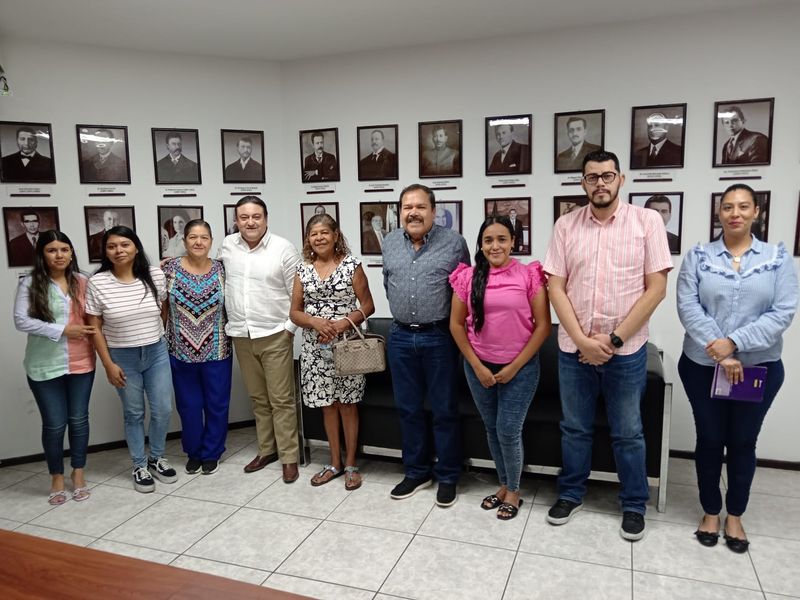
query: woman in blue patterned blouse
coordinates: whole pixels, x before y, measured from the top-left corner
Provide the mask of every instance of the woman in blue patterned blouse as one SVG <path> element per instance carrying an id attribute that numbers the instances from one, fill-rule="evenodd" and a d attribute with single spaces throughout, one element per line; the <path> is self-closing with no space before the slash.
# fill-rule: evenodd
<path id="1" fill-rule="evenodd" d="M 197 473 L 212 474 L 218 470 L 218 461 L 225 449 L 230 398 L 232 361 L 231 344 L 225 333 L 226 316 L 224 309 L 224 267 L 220 261 L 208 258 L 213 239 L 210 224 L 200 219 L 194 219 L 186 224 L 183 234 L 186 255 L 169 261 L 162 267 L 166 277 L 168 296 L 167 340 L 177 407 L 182 423 L 182 446 L 188 457 L 185 470 L 189 474 Z"/>

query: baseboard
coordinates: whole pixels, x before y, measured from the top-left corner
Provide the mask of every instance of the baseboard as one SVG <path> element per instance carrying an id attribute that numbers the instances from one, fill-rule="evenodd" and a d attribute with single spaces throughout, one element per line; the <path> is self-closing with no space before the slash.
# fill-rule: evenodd
<path id="1" fill-rule="evenodd" d="M 771 468 L 794 471 L 800 471 L 800 462 L 769 459 L 757 459 L 757 466 L 762 467 Z M 670 450 L 670 457 L 694 460 L 695 458 L 695 453 L 690 451 Z"/>

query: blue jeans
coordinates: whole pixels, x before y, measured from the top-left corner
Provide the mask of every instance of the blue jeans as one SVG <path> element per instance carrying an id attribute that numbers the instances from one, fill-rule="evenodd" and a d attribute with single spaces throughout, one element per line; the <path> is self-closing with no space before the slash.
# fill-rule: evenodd
<path id="1" fill-rule="evenodd" d="M 512 492 L 518 492 L 522 469 L 523 457 L 522 431 L 525 419 L 537 387 L 540 374 L 539 356 L 535 355 L 528 363 L 523 366 L 508 384 L 498 383 L 489 388 L 483 387 L 470 364 L 464 361 L 464 370 L 473 399 L 486 427 L 488 443 L 497 471 L 500 484 L 507 487 Z M 500 370 L 498 365 L 496 369 L 487 364 L 494 373 Z"/>
<path id="2" fill-rule="evenodd" d="M 440 483 L 456 484 L 460 476 L 462 460 L 460 442 L 458 400 L 454 394 L 458 364 L 458 350 L 448 331 L 437 327 L 421 332 L 411 332 L 393 323 L 388 344 L 388 358 L 392 376 L 395 403 L 400 417 L 403 442 L 402 453 L 406 476 L 415 479 L 429 478 L 432 472 Z M 429 440 L 429 434 L 423 406 L 427 397 L 433 416 L 433 437 L 437 462 L 432 466 L 432 455 Z"/>
<path id="3" fill-rule="evenodd" d="M 601 392 L 605 401 L 620 489 L 619 498 L 622 510 L 644 514 L 649 496 L 645 459 L 646 451 L 641 419 L 641 403 L 646 385 L 647 367 L 647 350 L 645 345 L 635 353 L 628 355 L 614 355 L 605 365 L 595 366 L 579 363 L 578 354 L 559 351 L 559 369 L 560 393 L 563 416 L 561 423 L 563 468 L 559 480 L 559 498 L 581 503 L 586 492 L 586 481 L 590 473 L 593 431 L 597 397 Z"/>
<path id="4" fill-rule="evenodd" d="M 724 453 L 727 448 L 727 468 L 728 478 L 725 502 L 728 515 L 741 516 L 747 508 L 750 490 L 756 467 L 756 442 L 764 419 L 784 380 L 784 368 L 781 360 L 758 365 L 767 367 L 764 398 L 760 403 L 714 399 L 710 398 L 714 367 L 697 364 L 683 353 L 678 364 L 678 371 L 692 408 L 696 427 L 696 439 L 695 460 L 700 500 L 705 514 L 718 515 L 722 507 L 722 498 L 719 485 Z"/>
<path id="5" fill-rule="evenodd" d="M 95 372 L 77 374 L 69 374 L 45 381 L 34 381 L 28 378 L 28 382 L 41 414 L 42 422 L 42 443 L 50 475 L 63 474 L 63 447 L 65 431 L 69 423 L 69 441 L 72 469 L 80 469 L 85 468 L 89 434 L 88 408 Z"/>
<path id="6" fill-rule="evenodd" d="M 125 348 L 109 348 L 111 358 L 124 372 L 126 379 L 125 387 L 116 389 L 122 402 L 126 440 L 132 460 L 136 467 L 147 467 L 147 458 L 145 451 L 145 430 L 144 425 L 146 393 L 150 411 L 150 418 L 148 430 L 151 457 L 155 459 L 163 456 L 172 410 L 172 385 L 169 358 L 164 338 L 148 346 Z"/>

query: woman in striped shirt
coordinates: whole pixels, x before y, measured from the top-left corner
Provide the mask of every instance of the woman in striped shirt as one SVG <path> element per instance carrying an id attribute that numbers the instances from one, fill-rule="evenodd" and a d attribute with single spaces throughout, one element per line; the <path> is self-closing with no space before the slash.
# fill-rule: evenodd
<path id="1" fill-rule="evenodd" d="M 72 498 L 77 501 L 88 500 L 90 493 L 85 483 L 84 473 L 89 435 L 88 405 L 94 378 L 95 356 L 90 338 L 96 331 L 95 327 L 86 325 L 84 304 L 87 278 L 80 273 L 72 244 L 67 235 L 51 229 L 40 234 L 36 245 L 33 271 L 19 282 L 14 309 L 15 327 L 28 335 L 24 363 L 28 381 L 42 417 L 42 443 L 52 482 L 48 502 L 53 505 L 63 504 L 68 498 L 64 481 L 63 449 L 64 435 L 68 423 L 73 485 Z"/>
<path id="2" fill-rule="evenodd" d="M 163 456 L 172 409 L 172 387 L 169 360 L 164 335 L 163 318 L 166 296 L 165 277 L 160 269 L 150 266 L 140 240 L 134 231 L 124 226 L 116 226 L 107 231 L 103 239 L 104 254 L 99 270 L 89 280 L 86 305 L 89 322 L 100 330 L 94 337 L 96 349 L 106 371 L 108 381 L 115 386 L 122 401 L 126 439 L 134 466 L 132 474 L 135 490 L 145 493 L 154 491 L 153 475 L 164 483 L 174 483 L 177 479 L 176 472 Z M 150 457 L 145 455 L 145 393 L 150 409 L 149 435 Z"/>

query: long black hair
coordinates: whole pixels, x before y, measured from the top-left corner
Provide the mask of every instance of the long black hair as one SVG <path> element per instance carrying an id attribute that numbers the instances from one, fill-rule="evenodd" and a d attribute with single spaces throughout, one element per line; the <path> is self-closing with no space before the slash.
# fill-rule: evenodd
<path id="1" fill-rule="evenodd" d="M 473 271 L 471 295 L 470 297 L 473 315 L 473 327 L 476 333 L 482 329 L 484 322 L 484 300 L 490 265 L 482 249 L 482 240 L 485 229 L 494 224 L 499 224 L 507 228 L 512 241 L 512 248 L 514 241 L 514 229 L 509 218 L 505 216 L 490 216 L 484 221 L 479 230 L 477 239 L 475 259 L 475 266 Z"/>
<path id="2" fill-rule="evenodd" d="M 82 317 L 83 311 L 83 300 L 77 276 L 79 269 L 73 245 L 68 236 L 58 230 L 49 230 L 40 233 L 35 248 L 34 265 L 31 273 L 29 316 L 39 320 L 52 323 L 54 319 L 49 302 L 49 288 L 51 284 L 50 274 L 45 263 L 44 254 L 45 246 L 55 241 L 67 244 L 70 248 L 72 255 L 72 259 L 65 269 L 65 275 L 68 285 L 68 293 L 72 301 L 72 310 Z"/>
<path id="3" fill-rule="evenodd" d="M 102 244 L 103 252 L 100 266 L 96 272 L 99 273 L 107 271 L 113 271 L 114 265 L 108 257 L 106 250 L 107 241 L 110 236 L 118 236 L 126 238 L 133 242 L 137 250 L 133 265 L 133 276 L 145 283 L 145 294 L 142 301 L 146 298 L 148 287 L 152 295 L 154 300 L 159 307 L 158 294 L 157 290 L 150 273 L 150 264 L 140 239 L 133 230 L 125 226 L 119 226 L 113 227 L 105 232 L 102 239 Z"/>

